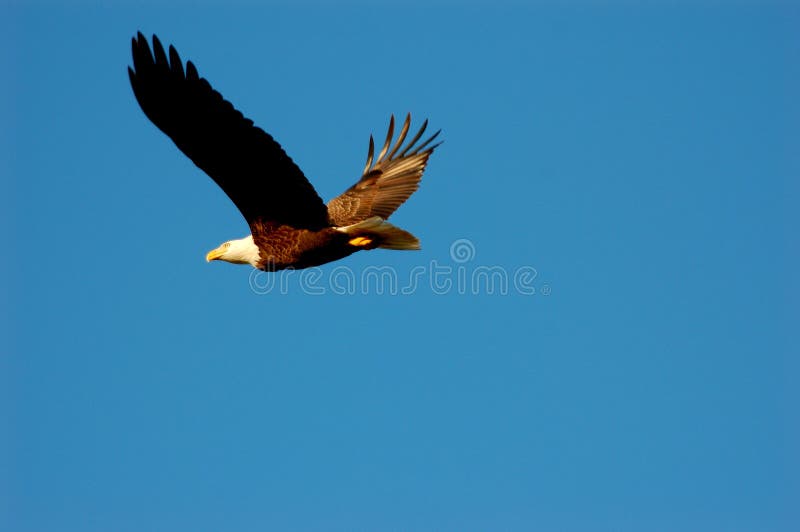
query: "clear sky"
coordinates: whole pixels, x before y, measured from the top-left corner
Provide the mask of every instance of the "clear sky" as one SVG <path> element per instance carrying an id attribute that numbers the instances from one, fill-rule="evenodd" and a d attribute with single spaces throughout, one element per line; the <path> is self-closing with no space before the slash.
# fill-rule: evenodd
<path id="1" fill-rule="evenodd" d="M 401 7 L 305 4 L 301 7 L 144 2 L 112 8 L 6 4 L 0 10 L 0 235 L 3 239 L 0 338 L 0 529 L 12 531 L 427 530 L 790 531 L 800 524 L 799 315 L 800 9 L 792 3 L 613 3 L 587 1 L 494 7 L 412 2 Z M 446 139 L 431 159 L 422 187 L 391 219 L 421 238 L 422 252 L 363 252 L 305 276 L 251 276 L 249 267 L 204 262 L 205 253 L 223 241 L 247 235 L 246 224 L 224 194 L 143 116 L 129 88 L 130 39 L 137 29 L 175 45 L 226 98 L 281 142 L 326 200 L 355 182 L 362 168 L 370 132 L 383 137 L 390 113 L 427 117 Z"/>

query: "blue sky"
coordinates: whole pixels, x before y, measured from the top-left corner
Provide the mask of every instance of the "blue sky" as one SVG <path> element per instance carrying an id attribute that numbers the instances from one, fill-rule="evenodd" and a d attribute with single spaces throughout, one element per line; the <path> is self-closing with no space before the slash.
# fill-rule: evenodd
<path id="1" fill-rule="evenodd" d="M 798 392 L 798 228 L 800 113 L 800 11 L 790 3 L 741 3 L 735 7 L 585 2 L 498 7 L 321 5 L 242 7 L 159 5 L 99 8 L 3 5 L 0 16 L 2 91 L 0 229 L 4 243 L 0 372 L 0 528 L 13 531 L 330 530 L 795 530 L 800 519 Z M 175 45 L 224 96 L 280 142 L 327 200 L 353 183 L 362 169 L 369 133 L 383 136 L 390 113 L 428 117 L 446 141 L 432 158 L 421 189 L 391 219 L 423 240 L 421 253 L 365 252 L 320 269 L 313 295 L 299 275 L 264 294 L 248 268 L 204 261 L 205 252 L 248 231 L 232 203 L 142 115 L 129 88 L 130 38 L 138 29 Z M 412 292 L 392 294 L 361 283 L 344 295 L 332 289 L 336 272 L 350 272 L 358 282 L 374 266 L 385 267 L 403 281 L 417 267 L 426 273 Z M 485 285 L 458 291 L 457 278 L 488 266 L 506 274 L 535 270 L 530 295 L 512 285 L 504 296 Z M 442 293 L 429 283 L 433 266 L 449 268 L 453 288 Z M 450 248 L 461 238 L 469 259 L 458 263 Z"/>

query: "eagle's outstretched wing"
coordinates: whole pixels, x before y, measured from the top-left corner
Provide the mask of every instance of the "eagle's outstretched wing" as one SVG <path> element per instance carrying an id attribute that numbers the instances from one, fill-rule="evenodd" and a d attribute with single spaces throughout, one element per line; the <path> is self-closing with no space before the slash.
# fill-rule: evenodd
<path id="1" fill-rule="evenodd" d="M 409 113 L 397 139 L 392 146 L 394 127 L 394 116 L 391 117 L 387 136 L 383 148 L 374 162 L 374 140 L 370 135 L 368 157 L 361 179 L 341 195 L 328 202 L 328 214 L 330 223 L 336 226 L 342 226 L 354 224 L 373 216 L 377 216 L 386 219 L 417 190 L 428 160 L 432 152 L 440 143 L 429 145 L 440 134 L 439 130 L 419 145 L 415 145 L 422 136 L 428 124 L 426 119 L 417 134 L 402 148 L 410 126 L 411 117 Z"/>
<path id="2" fill-rule="evenodd" d="M 153 36 L 153 53 L 141 32 L 132 41 L 133 69 L 127 68 L 135 96 L 146 116 L 176 144 L 180 150 L 219 185 L 239 209 L 249 224 L 258 222 L 284 224 L 299 228 L 319 229 L 328 225 L 328 214 L 324 203 L 298 167 L 271 136 L 256 126 L 212 88 L 206 79 L 200 77 L 191 61 L 187 62 L 185 71 L 178 52 L 170 45 L 168 57 L 157 37 Z"/>

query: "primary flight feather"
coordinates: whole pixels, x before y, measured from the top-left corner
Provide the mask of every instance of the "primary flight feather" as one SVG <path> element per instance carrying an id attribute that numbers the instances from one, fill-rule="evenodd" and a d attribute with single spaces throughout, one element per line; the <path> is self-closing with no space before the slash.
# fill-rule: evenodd
<path id="1" fill-rule="evenodd" d="M 411 140 L 406 143 L 411 117 L 407 115 L 397 139 L 393 141 L 395 123 L 392 115 L 384 144 L 376 158 L 374 140 L 370 137 L 367 162 L 360 180 L 326 205 L 299 168 L 272 137 L 237 110 L 202 78 L 191 60 L 184 65 L 173 46 L 166 52 L 156 36 L 152 38 L 152 50 L 145 36 L 139 33 L 132 40 L 133 67 L 128 72 L 135 97 L 147 117 L 177 145 L 179 149 L 216 182 L 240 210 L 252 232 L 245 238 L 229 241 L 208 253 L 207 259 L 243 264 L 270 271 L 315 266 L 345 257 L 357 251 L 378 248 L 405 250 L 419 249 L 419 240 L 411 234 L 390 224 L 386 219 L 417 190 L 430 155 L 439 144 L 434 144 L 438 131 L 419 144 L 427 126 L 427 119 Z"/>

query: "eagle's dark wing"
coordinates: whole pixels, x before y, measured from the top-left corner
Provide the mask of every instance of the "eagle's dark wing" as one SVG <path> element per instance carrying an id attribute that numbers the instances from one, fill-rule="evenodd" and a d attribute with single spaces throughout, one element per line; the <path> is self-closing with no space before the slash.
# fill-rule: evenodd
<path id="1" fill-rule="evenodd" d="M 142 110 L 153 123 L 175 142 L 178 148 L 217 183 L 240 210 L 249 224 L 257 222 L 285 224 L 299 228 L 318 229 L 328 225 L 326 206 L 301 171 L 273 138 L 240 113 L 201 77 L 190 60 L 185 70 L 176 50 L 170 45 L 168 57 L 157 37 L 153 36 L 153 54 L 144 35 L 139 33 L 132 41 L 133 69 L 128 68 L 131 85 Z"/>
<path id="2" fill-rule="evenodd" d="M 395 143 L 391 147 L 394 130 L 394 116 L 391 117 L 385 144 L 374 163 L 374 140 L 370 135 L 368 157 L 361 179 L 341 195 L 328 202 L 328 214 L 330 222 L 337 226 L 350 225 L 364 220 L 372 216 L 379 216 L 386 219 L 417 190 L 428 160 L 432 152 L 440 143 L 429 145 L 440 134 L 439 130 L 419 145 L 415 146 L 423 134 L 427 126 L 427 119 L 412 140 L 402 147 L 409 129 L 411 117 L 409 113 Z"/>

